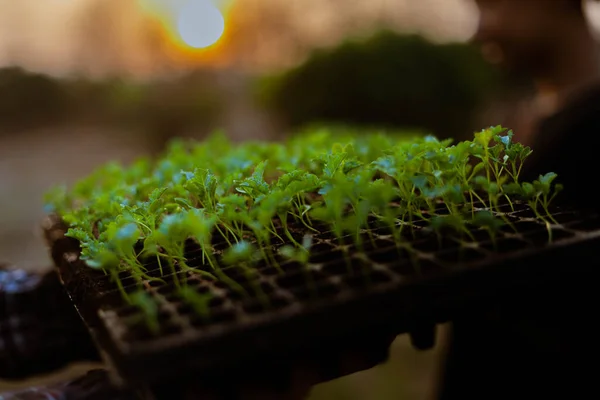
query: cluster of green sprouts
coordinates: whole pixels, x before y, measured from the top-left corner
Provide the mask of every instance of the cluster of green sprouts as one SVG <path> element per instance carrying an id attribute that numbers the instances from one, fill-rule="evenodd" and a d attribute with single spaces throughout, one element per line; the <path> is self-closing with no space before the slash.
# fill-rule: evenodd
<path id="1" fill-rule="evenodd" d="M 399 245 L 408 245 L 402 230 L 415 220 L 426 221 L 435 232 L 450 229 L 468 236 L 474 226 L 488 229 L 492 235 L 498 226 L 508 222 L 490 212 L 500 205 L 518 200 L 527 202 L 540 219 L 549 219 L 548 206 L 561 187 L 553 184 L 556 174 L 549 173 L 532 182 L 521 182 L 520 174 L 523 163 L 532 150 L 512 141 L 513 133 L 501 127 L 493 127 L 476 133 L 473 140 L 451 145 L 451 140 L 442 141 L 430 136 L 410 138 L 379 133 L 333 133 L 319 130 L 298 134 L 283 142 L 258 142 L 232 143 L 221 133 L 199 143 L 175 141 L 159 160 L 141 159 L 126 168 L 110 162 L 69 189 L 57 188 L 47 194 L 48 212 L 59 214 L 70 227 L 67 235 L 81 241 L 81 257 L 89 267 L 104 270 L 121 286 L 119 274 L 125 271 L 142 285 L 143 281 L 163 279 L 149 274 L 144 265 L 151 259 L 156 259 L 162 277 L 179 271 L 190 272 L 221 281 L 240 291 L 246 290 L 224 274 L 228 268 L 244 266 L 249 272 L 259 261 L 280 268 L 277 260 L 284 256 L 306 264 L 311 244 L 311 235 L 327 228 L 338 240 L 350 236 L 359 247 L 365 239 L 362 233 L 374 219 L 390 229 Z M 178 295 L 201 315 L 206 315 L 208 298 L 189 287 L 184 279 L 174 278 Z M 130 293 L 121 287 L 126 300 L 142 309 L 156 331 L 156 305 L 144 291 Z M 202 268 L 188 266 L 184 245 L 191 240 L 201 249 Z M 213 246 L 219 242 L 226 244 L 217 251 Z M 447 208 L 443 215 L 435 212 L 441 207 Z M 481 204 L 486 211 L 475 208 L 473 204 Z M 296 234 L 299 226 L 304 236 Z"/>

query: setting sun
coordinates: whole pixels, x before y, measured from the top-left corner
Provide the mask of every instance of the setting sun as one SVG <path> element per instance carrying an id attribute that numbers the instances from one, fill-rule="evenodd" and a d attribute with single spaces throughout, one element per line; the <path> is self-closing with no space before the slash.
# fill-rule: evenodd
<path id="1" fill-rule="evenodd" d="M 225 28 L 225 23 L 224 18 L 220 11 L 214 6 L 210 0 L 189 0 L 177 10 L 177 30 L 180 37 L 188 46 L 195 48 L 205 48 L 214 44 L 220 39 L 224 32 Z"/>

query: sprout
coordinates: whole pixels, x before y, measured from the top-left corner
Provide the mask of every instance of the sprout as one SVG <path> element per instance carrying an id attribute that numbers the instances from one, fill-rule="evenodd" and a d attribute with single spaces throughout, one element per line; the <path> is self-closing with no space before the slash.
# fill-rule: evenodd
<path id="1" fill-rule="evenodd" d="M 538 218 L 551 220 L 548 207 L 562 188 L 551 171 L 533 182 L 522 182 L 519 176 L 531 149 L 513 141 L 513 133 L 502 127 L 492 127 L 476 133 L 473 140 L 452 145 L 450 140 L 441 141 L 432 136 L 412 138 L 391 135 L 343 132 L 336 134 L 321 130 L 295 135 L 286 141 L 277 143 L 249 142 L 233 145 L 221 133 L 201 142 L 174 142 L 161 159 L 155 161 L 141 160 L 126 168 L 114 163 L 103 166 L 68 190 L 61 188 L 52 189 L 45 198 L 47 209 L 57 213 L 71 226 L 67 234 L 81 243 L 81 257 L 90 267 L 103 270 L 117 280 L 125 298 L 145 309 L 150 317 L 154 312 L 146 304 L 151 301 L 141 295 L 127 296 L 118 278 L 120 272 L 126 271 L 139 282 L 156 278 L 147 277 L 143 259 L 156 258 L 161 274 L 173 273 L 180 295 L 200 313 L 204 313 L 206 299 L 194 296 L 184 277 L 194 273 L 211 280 L 220 280 L 246 296 L 247 291 L 224 272 L 226 268 L 241 268 L 249 274 L 257 263 L 270 265 L 284 272 L 279 264 L 282 257 L 308 266 L 312 235 L 329 229 L 345 250 L 365 245 L 364 229 L 376 224 L 387 229 L 400 249 L 410 249 L 410 242 L 402 230 L 420 220 L 428 222 L 433 230 L 441 234 L 448 227 L 459 233 L 470 235 L 468 227 L 474 225 L 485 228 L 493 238 L 498 227 L 510 223 L 504 213 L 498 212 L 502 202 L 526 201 Z M 186 251 L 191 242 L 199 247 L 202 266 L 190 267 Z M 226 243 L 226 248 L 215 249 L 215 243 Z M 481 204 L 489 211 L 478 211 Z M 442 207 L 444 216 L 436 215 Z"/>

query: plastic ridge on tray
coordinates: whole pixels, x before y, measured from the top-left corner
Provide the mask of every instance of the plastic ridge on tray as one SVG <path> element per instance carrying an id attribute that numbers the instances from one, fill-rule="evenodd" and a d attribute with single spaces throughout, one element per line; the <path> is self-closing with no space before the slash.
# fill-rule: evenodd
<path id="1" fill-rule="evenodd" d="M 133 383 L 172 376 L 168 360 L 174 360 L 196 371 L 206 371 L 217 366 L 226 368 L 244 358 L 259 357 L 267 353 L 275 358 L 278 351 L 295 351 L 321 336 L 330 337 L 373 324 L 393 324 L 399 334 L 412 327 L 414 318 L 427 319 L 434 323 L 443 322 L 451 318 L 453 310 L 471 299 L 490 294 L 516 279 L 536 279 L 551 271 L 544 267 L 572 252 L 596 248 L 600 240 L 600 216 L 557 210 L 552 214 L 559 225 L 546 225 L 537 221 L 526 206 L 518 206 L 513 210 L 501 210 L 516 229 L 503 227 L 493 242 L 486 231 L 473 231 L 473 239 L 442 237 L 429 233 L 416 222 L 413 227 L 416 232 L 410 253 L 395 243 L 384 227 L 362 232 L 369 239 L 362 250 L 355 245 L 345 245 L 350 258 L 345 259 L 342 247 L 328 232 L 314 235 L 309 264 L 280 260 L 282 272 L 270 265 L 254 266 L 251 273 L 241 268 L 223 268 L 224 273 L 244 288 L 248 295 L 242 294 L 221 281 L 214 281 L 198 274 L 187 273 L 187 283 L 199 293 L 211 293 L 208 319 L 199 315 L 175 293 L 175 273 L 160 275 L 157 262 L 148 264 L 148 275 L 162 277 L 164 282 L 144 281 L 143 289 L 159 303 L 160 335 L 154 335 L 148 330 L 138 309 L 126 304 L 116 286 L 101 272 L 86 267 L 72 247 L 56 248 L 62 237 L 56 233 L 59 220 L 55 218 L 45 228 L 54 255 L 65 286 L 80 313 L 121 378 Z M 202 267 L 201 253 L 189 246 L 187 265 L 197 268 Z M 120 277 L 127 291 L 140 289 L 134 280 L 124 272 Z"/>

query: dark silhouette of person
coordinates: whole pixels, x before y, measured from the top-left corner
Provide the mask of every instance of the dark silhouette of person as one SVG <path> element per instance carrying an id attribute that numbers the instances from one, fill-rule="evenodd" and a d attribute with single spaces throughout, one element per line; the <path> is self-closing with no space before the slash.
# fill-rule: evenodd
<path id="1" fill-rule="evenodd" d="M 516 140 L 532 147 L 533 153 L 525 165 L 525 179 L 534 179 L 544 172 L 558 173 L 557 180 L 565 186 L 561 200 L 571 206 L 597 208 L 596 191 L 597 152 L 600 147 L 600 63 L 598 47 L 585 17 L 584 3 L 580 0 L 476 0 L 481 16 L 476 39 L 488 57 L 512 74 L 525 77 L 534 83 L 534 95 L 523 103 L 517 118 L 512 121 Z M 570 274 L 568 269 L 590 264 L 590 260 L 582 254 L 574 254 L 568 259 L 555 259 L 553 263 L 564 263 L 565 273 L 535 287 L 528 286 L 509 288 L 504 296 L 471 307 L 453 321 L 452 335 L 440 391 L 440 399 L 545 398 L 549 396 L 568 398 L 587 398 L 597 391 L 591 374 L 594 357 L 593 325 L 591 319 L 598 300 L 590 281 L 586 276 Z M 507 124 L 503 121 L 488 121 L 490 125 Z"/>
<path id="2" fill-rule="evenodd" d="M 527 162 L 525 173 L 529 180 L 544 172 L 556 172 L 564 185 L 563 200 L 577 206 L 595 206 L 597 154 L 600 149 L 600 64 L 597 46 L 586 20 L 582 0 L 475 0 L 482 15 L 476 39 L 490 60 L 498 63 L 512 74 L 526 76 L 535 83 L 535 96 L 527 101 L 512 121 L 489 121 L 489 125 L 503 124 L 515 130 L 515 139 L 532 147 L 535 151 Z M 556 263 L 565 263 L 565 274 L 545 280 L 535 287 L 528 285 L 507 288 L 504 294 L 466 307 L 453 321 L 452 335 L 439 392 L 439 399 L 532 399 L 552 397 L 573 398 L 593 398 L 596 391 L 594 364 L 596 360 L 594 327 L 595 305 L 598 301 L 591 276 L 568 274 L 569 267 L 589 263 L 584 254 L 574 254 L 568 259 L 556 259 Z M 302 399 L 308 394 L 312 385 L 331 378 L 369 368 L 385 360 L 389 346 L 395 335 L 391 331 L 369 339 L 370 346 L 334 349 L 319 360 L 307 360 L 291 369 L 289 390 L 285 392 L 265 386 L 242 391 L 247 398 Z M 77 388 L 88 388 L 87 379 L 95 380 L 99 389 L 109 385 L 103 374 L 98 372 L 68 385 L 72 394 L 69 398 L 90 398 Z M 200 392 L 192 389 L 186 398 L 199 398 Z M 23 394 L 8 398 L 31 398 Z M 326 371 L 324 364 L 337 367 Z M 202 393 L 203 398 L 214 398 Z"/>
<path id="3" fill-rule="evenodd" d="M 476 0 L 480 13 L 480 24 L 475 40 L 480 43 L 484 54 L 493 62 L 497 63 L 512 75 L 534 83 L 534 94 L 517 105 L 509 119 L 484 121 L 490 124 L 501 123 L 515 131 L 515 140 L 533 147 L 535 155 L 528 163 L 529 171 L 552 170 L 562 176 L 561 180 L 568 184 L 575 179 L 569 189 L 577 189 L 578 178 L 568 169 L 572 163 L 562 161 L 570 158 L 565 149 L 575 150 L 582 143 L 596 139 L 590 128 L 597 126 L 598 96 L 600 81 L 600 52 L 586 19 L 582 0 Z M 587 162 L 578 157 L 578 163 Z M 578 136 L 574 141 L 570 134 Z"/>

